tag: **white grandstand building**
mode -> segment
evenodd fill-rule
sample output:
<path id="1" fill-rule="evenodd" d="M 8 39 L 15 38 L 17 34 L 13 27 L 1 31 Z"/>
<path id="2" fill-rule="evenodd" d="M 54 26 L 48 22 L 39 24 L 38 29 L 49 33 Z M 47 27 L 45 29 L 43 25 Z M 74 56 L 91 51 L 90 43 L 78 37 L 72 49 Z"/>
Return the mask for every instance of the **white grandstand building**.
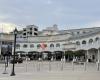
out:
<path id="1" fill-rule="evenodd" d="M 86 28 L 79 29 L 63 30 L 58 30 L 56 23 L 55 25 L 52 26 L 54 27 L 48 27 L 45 29 L 41 31 L 38 31 L 38 27 L 34 25 L 30 25 L 23 29 L 23 30 L 18 32 L 17 38 L 16 49 L 16 53 L 23 54 L 32 54 L 33 57 L 36 58 L 38 53 L 41 57 L 42 54 L 42 58 L 46 58 L 46 57 L 49 53 L 54 55 L 55 53 L 56 55 L 56 59 L 60 59 L 64 56 L 61 54 L 63 54 L 67 51 L 74 51 L 83 50 L 85 51 L 85 55 L 87 59 L 89 59 L 93 61 L 99 61 L 100 57 L 100 27 Z"/>

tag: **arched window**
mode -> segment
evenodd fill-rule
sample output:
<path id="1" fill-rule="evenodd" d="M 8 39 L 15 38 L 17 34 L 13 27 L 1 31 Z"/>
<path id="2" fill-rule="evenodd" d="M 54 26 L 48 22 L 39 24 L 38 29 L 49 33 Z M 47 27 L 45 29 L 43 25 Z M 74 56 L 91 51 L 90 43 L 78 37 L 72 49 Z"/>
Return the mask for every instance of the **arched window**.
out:
<path id="1" fill-rule="evenodd" d="M 93 43 L 93 39 L 90 39 L 89 42 L 91 45 Z"/>
<path id="2" fill-rule="evenodd" d="M 97 37 L 96 36 L 95 41 L 99 41 L 99 37 Z"/>
<path id="3" fill-rule="evenodd" d="M 76 41 L 76 45 L 80 45 L 80 42 L 78 41 Z"/>
<path id="4" fill-rule="evenodd" d="M 30 48 L 33 48 L 34 46 L 34 44 L 30 44 Z"/>
<path id="5" fill-rule="evenodd" d="M 20 44 L 16 44 L 16 48 L 19 49 L 20 49 Z"/>
<path id="6" fill-rule="evenodd" d="M 42 45 L 38 44 L 37 46 L 38 50 L 41 46 Z"/>
<path id="7" fill-rule="evenodd" d="M 86 41 L 84 40 L 83 39 L 82 44 L 86 44 Z"/>
<path id="8" fill-rule="evenodd" d="M 27 48 L 27 44 L 25 44 L 24 43 L 23 48 Z"/>
<path id="9" fill-rule="evenodd" d="M 50 47 L 54 47 L 54 44 L 50 44 Z"/>
<path id="10" fill-rule="evenodd" d="M 58 43 L 57 42 L 56 47 L 60 47 L 60 44 Z"/>

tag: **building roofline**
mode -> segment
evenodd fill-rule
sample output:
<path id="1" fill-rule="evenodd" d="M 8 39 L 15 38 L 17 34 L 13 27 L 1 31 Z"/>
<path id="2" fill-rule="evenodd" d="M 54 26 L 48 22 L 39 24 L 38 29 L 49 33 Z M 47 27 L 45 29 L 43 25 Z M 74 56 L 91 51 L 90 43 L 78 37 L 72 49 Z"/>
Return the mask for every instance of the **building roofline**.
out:
<path id="1" fill-rule="evenodd" d="M 61 31 L 66 31 L 77 30 L 88 29 L 100 28 L 100 27 L 92 27 L 90 28 L 84 28 L 74 29 L 62 30 L 58 30 Z"/>

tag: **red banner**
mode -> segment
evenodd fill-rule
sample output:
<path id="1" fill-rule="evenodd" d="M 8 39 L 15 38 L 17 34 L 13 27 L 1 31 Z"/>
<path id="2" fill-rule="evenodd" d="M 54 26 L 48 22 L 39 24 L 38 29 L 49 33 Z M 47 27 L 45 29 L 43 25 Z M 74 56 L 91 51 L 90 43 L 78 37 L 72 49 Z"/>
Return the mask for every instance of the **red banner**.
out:
<path id="1" fill-rule="evenodd" d="M 43 43 L 41 43 L 41 48 L 44 49 L 48 46 L 47 45 Z"/>

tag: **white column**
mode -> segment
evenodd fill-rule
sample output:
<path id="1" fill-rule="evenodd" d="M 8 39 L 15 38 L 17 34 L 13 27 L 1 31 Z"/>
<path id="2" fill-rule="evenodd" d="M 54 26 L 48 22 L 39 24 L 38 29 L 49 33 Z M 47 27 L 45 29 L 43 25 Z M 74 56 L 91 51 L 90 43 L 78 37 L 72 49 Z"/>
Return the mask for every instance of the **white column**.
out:
<path id="1" fill-rule="evenodd" d="M 98 62 L 100 62 L 100 52 L 98 48 L 98 55 L 97 59 L 98 57 Z"/>
<path id="2" fill-rule="evenodd" d="M 63 61 L 66 62 L 65 54 L 65 50 L 64 52 L 64 56 Z"/>
<path id="3" fill-rule="evenodd" d="M 86 54 L 87 58 L 86 62 L 90 62 L 88 61 L 89 57 L 89 53 L 87 49 L 87 56 Z"/>

